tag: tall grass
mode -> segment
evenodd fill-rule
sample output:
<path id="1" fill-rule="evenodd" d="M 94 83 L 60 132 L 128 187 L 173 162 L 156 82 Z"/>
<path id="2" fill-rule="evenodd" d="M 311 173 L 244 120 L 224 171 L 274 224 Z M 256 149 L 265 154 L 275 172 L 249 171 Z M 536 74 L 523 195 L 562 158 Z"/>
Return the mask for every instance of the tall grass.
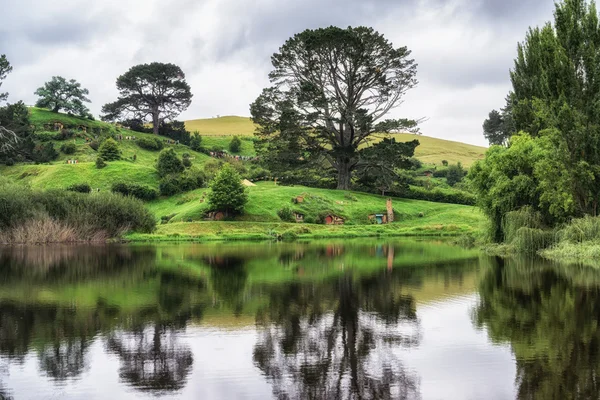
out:
<path id="1" fill-rule="evenodd" d="M 95 241 L 101 241 L 111 237 L 116 237 L 127 231 L 150 232 L 155 229 L 155 221 L 151 213 L 146 209 L 141 201 L 107 192 L 90 194 L 85 194 L 61 190 L 39 191 L 4 181 L 0 181 L 0 243 L 45 243 Z"/>

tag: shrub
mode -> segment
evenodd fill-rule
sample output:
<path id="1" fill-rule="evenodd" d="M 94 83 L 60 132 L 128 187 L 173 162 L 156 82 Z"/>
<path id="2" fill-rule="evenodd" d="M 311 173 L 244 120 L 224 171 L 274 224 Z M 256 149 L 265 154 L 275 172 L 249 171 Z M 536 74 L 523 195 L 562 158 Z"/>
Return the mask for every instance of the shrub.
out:
<path id="1" fill-rule="evenodd" d="M 476 205 L 476 197 L 470 193 L 458 191 L 452 192 L 445 192 L 439 189 L 427 190 L 420 187 L 411 187 L 411 188 L 393 194 L 394 196 L 418 200 L 422 200 L 434 202 L 455 204 L 470 205 Z"/>
<path id="2" fill-rule="evenodd" d="M 449 165 L 448 161 L 446 160 L 442 160 L 442 165 L 446 167 Z"/>
<path id="3" fill-rule="evenodd" d="M 202 144 L 202 138 L 199 133 L 199 132 L 195 131 L 191 137 L 189 147 L 193 150 L 199 152 L 203 151 Z"/>
<path id="4" fill-rule="evenodd" d="M 192 167 L 186 171 L 185 170 L 184 176 L 191 180 L 193 183 L 193 189 L 201 188 L 206 186 L 207 179 L 205 173 L 197 167 Z"/>
<path id="5" fill-rule="evenodd" d="M 229 148 L 230 152 L 234 153 L 238 153 L 241 149 L 242 142 L 241 141 L 238 136 L 234 136 L 230 142 L 229 144 Z"/>
<path id="6" fill-rule="evenodd" d="M 90 193 L 92 189 L 90 185 L 87 183 L 83 183 L 79 184 L 74 184 L 69 186 L 66 190 L 69 191 L 83 193 Z"/>
<path id="7" fill-rule="evenodd" d="M 96 158 L 96 162 L 95 164 L 97 169 L 101 169 L 107 166 L 106 162 L 104 160 L 101 156 L 99 156 Z"/>
<path id="8" fill-rule="evenodd" d="M 164 148 L 164 144 L 162 140 L 158 138 L 155 137 L 151 138 L 141 137 L 136 140 L 137 145 L 141 148 L 144 149 L 152 151 L 159 151 L 163 149 Z"/>
<path id="9" fill-rule="evenodd" d="M 116 182 L 112 185 L 111 190 L 114 193 L 118 193 L 125 196 L 131 196 L 141 200 L 148 201 L 154 200 L 158 198 L 158 191 L 150 187 L 133 183 Z"/>
<path id="10" fill-rule="evenodd" d="M 160 180 L 159 187 L 160 194 L 164 196 L 172 196 L 179 193 L 181 190 L 180 185 L 179 176 L 172 174 L 174 175 L 168 175 L 164 177 Z"/>
<path id="11" fill-rule="evenodd" d="M 75 153 L 77 149 L 77 146 L 73 143 L 64 143 L 60 148 L 61 152 L 62 152 L 65 154 L 70 155 Z"/>
<path id="12" fill-rule="evenodd" d="M 98 141 L 96 140 L 92 140 L 89 144 L 89 145 L 94 151 L 98 151 L 100 145 Z"/>
<path id="13" fill-rule="evenodd" d="M 100 156 L 106 161 L 115 161 L 121 159 L 121 152 L 118 144 L 113 138 L 108 138 L 101 144 L 98 151 Z"/>
<path id="14" fill-rule="evenodd" d="M 185 154 L 182 160 L 182 163 L 185 168 L 189 168 L 193 165 L 191 160 L 188 154 L 188 157 L 185 157 Z"/>
<path id="15" fill-rule="evenodd" d="M 286 241 L 292 241 L 297 239 L 298 237 L 297 233 L 293 231 L 289 230 L 287 231 L 285 231 L 281 236 L 281 240 Z"/>
<path id="16" fill-rule="evenodd" d="M 57 140 L 66 140 L 72 138 L 75 134 L 76 133 L 72 130 L 68 129 L 62 129 L 58 135 L 56 137 Z"/>
<path id="17" fill-rule="evenodd" d="M 159 155 L 157 165 L 157 170 L 160 177 L 164 177 L 171 174 L 176 174 L 180 173 L 184 171 L 184 167 L 182 162 L 172 148 L 169 148 L 162 151 Z"/>
<path id="18" fill-rule="evenodd" d="M 433 176 L 436 178 L 446 178 L 448 174 L 448 168 L 440 168 L 433 171 Z"/>
<path id="19" fill-rule="evenodd" d="M 53 143 L 49 142 L 35 146 L 33 153 L 33 158 L 35 162 L 40 163 L 46 163 L 50 162 L 54 160 L 58 157 L 58 153 L 55 149 Z"/>
<path id="20" fill-rule="evenodd" d="M 208 201 L 212 209 L 226 212 L 236 214 L 242 213 L 248 200 L 246 189 L 242 184 L 240 176 L 230 164 L 225 164 L 210 186 L 211 190 L 208 196 Z"/>
<path id="21" fill-rule="evenodd" d="M 14 159 L 10 158 L 7 158 L 4 162 L 6 166 L 13 166 L 15 163 Z"/>
<path id="22" fill-rule="evenodd" d="M 462 181 L 465 175 L 465 172 L 460 162 L 455 165 L 451 165 L 448 169 L 447 175 L 446 177 L 447 183 L 451 186 L 453 186 L 458 183 Z"/>
<path id="23" fill-rule="evenodd" d="M 296 222 L 294 213 L 293 213 L 292 209 L 288 206 L 284 206 L 284 207 L 277 211 L 277 214 L 282 221 L 287 222 Z"/>
<path id="24" fill-rule="evenodd" d="M 185 128 L 185 123 L 181 121 L 174 121 L 170 122 L 164 122 L 160 124 L 159 129 L 159 135 L 168 137 L 173 140 L 178 141 L 182 144 L 188 145 L 190 144 L 191 136 L 189 132 Z"/>
<path id="25" fill-rule="evenodd" d="M 47 219 L 60 222 L 60 226 L 76 230 L 79 240 L 89 240 L 101 232 L 105 232 L 109 236 L 113 237 L 129 229 L 145 232 L 151 232 L 155 226 L 155 219 L 139 200 L 118 196 L 108 192 L 89 195 L 63 190 L 37 191 L 14 184 L 0 184 L 0 230 L 9 231 L 32 221 L 39 221 Z"/>

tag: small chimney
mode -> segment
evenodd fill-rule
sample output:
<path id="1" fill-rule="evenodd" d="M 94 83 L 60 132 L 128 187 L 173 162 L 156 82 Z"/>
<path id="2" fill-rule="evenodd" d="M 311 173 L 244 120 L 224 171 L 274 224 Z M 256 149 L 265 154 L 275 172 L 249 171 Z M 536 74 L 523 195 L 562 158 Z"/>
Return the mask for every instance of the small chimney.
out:
<path id="1" fill-rule="evenodd" d="M 392 199 L 390 198 L 388 198 L 386 208 L 387 206 L 387 211 L 388 223 L 390 223 L 394 222 L 394 214 L 392 204 Z"/>

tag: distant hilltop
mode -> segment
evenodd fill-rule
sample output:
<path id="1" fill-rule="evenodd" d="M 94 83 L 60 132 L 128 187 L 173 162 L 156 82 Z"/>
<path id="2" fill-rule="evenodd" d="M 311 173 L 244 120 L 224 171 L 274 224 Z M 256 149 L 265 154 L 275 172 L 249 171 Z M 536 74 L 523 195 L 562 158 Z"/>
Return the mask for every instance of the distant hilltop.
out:
<path id="1" fill-rule="evenodd" d="M 463 143 L 419 135 L 409 134 L 394 134 L 393 136 L 400 141 L 410 141 L 416 138 L 420 141 L 420 145 L 416 150 L 416 157 L 423 162 L 428 163 L 441 164 L 442 160 L 446 160 L 451 163 L 460 162 L 468 168 L 475 161 L 483 158 L 487 148 Z M 221 116 L 214 118 L 198 119 L 185 121 L 186 129 L 191 132 L 197 131 L 204 136 L 252 136 L 255 130 L 255 125 L 249 117 L 231 116 Z"/>

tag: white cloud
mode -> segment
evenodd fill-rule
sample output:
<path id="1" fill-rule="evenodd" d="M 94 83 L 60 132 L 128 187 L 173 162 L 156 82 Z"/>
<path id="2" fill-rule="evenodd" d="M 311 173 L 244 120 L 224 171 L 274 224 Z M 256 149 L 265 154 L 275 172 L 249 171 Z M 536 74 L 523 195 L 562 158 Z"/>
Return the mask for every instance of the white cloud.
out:
<path id="1" fill-rule="evenodd" d="M 5 52 L 15 68 L 2 88 L 10 93 L 10 101 L 24 100 L 28 105 L 35 102 L 34 90 L 55 74 L 76 79 L 90 90 L 92 112 L 98 114 L 102 105 L 116 98 L 115 79 L 135 64 L 155 61 L 172 62 L 182 67 L 194 94 L 192 106 L 181 117 L 185 119 L 225 115 L 249 115 L 249 105 L 268 82 L 267 75 L 270 69 L 270 56 L 288 37 L 303 29 L 329 25 L 371 25 L 398 46 L 407 45 L 419 65 L 419 86 L 407 95 L 405 104 L 396 111 L 397 115 L 428 118 L 421 128 L 426 135 L 485 145 L 480 126 L 490 109 L 501 107 L 510 86 L 508 73 L 518 40 L 522 40 L 528 25 L 539 25 L 550 18 L 553 5 L 541 0 L 503 3 L 487 0 L 408 0 L 399 2 L 391 0 L 295 0 L 291 1 L 257 0 L 250 2 L 242 0 L 170 0 L 105 0 L 93 3 L 76 0 L 3 0 L 0 22 L 0 54 Z"/>

